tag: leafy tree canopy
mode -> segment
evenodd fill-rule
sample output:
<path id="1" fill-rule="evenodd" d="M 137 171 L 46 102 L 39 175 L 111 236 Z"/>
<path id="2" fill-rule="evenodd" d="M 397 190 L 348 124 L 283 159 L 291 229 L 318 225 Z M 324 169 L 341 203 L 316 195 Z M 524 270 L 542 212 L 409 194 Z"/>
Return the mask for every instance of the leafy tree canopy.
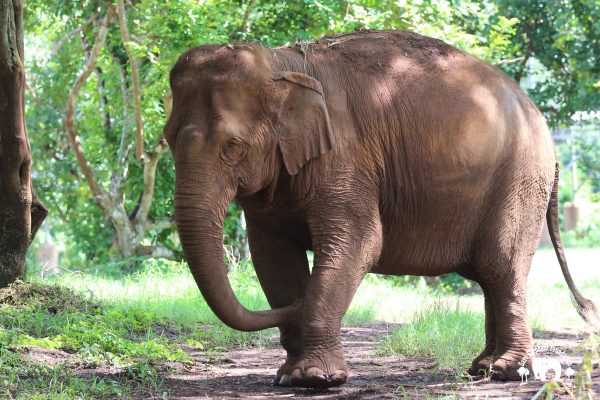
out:
<path id="1" fill-rule="evenodd" d="M 169 70 L 179 55 L 188 48 L 202 44 L 248 41 L 270 46 L 288 45 L 300 40 L 311 40 L 326 34 L 361 29 L 401 29 L 414 31 L 444 40 L 499 67 L 522 84 L 556 127 L 568 123 L 576 111 L 600 110 L 600 3 L 596 0 L 366 0 L 332 1 L 300 0 L 287 2 L 258 0 L 130 0 L 125 2 L 130 40 L 124 43 L 116 17 L 109 22 L 106 43 L 100 51 L 94 70 L 79 92 L 74 117 L 81 144 L 99 186 L 107 191 L 122 177 L 123 184 L 122 207 L 130 216 L 134 215 L 144 189 L 144 167 L 129 150 L 121 157 L 124 148 L 129 149 L 135 143 L 131 56 L 138 65 L 141 84 L 141 105 L 145 148 L 149 153 L 159 141 L 166 118 L 165 105 Z M 65 108 L 75 81 L 85 67 L 108 9 L 117 6 L 117 0 L 82 0 L 75 2 L 64 0 L 27 0 L 26 5 L 26 23 L 28 82 L 27 118 L 34 151 L 34 181 L 43 200 L 51 211 L 49 229 L 68 243 L 67 259 L 78 260 L 77 254 L 88 259 L 103 258 L 116 254 L 115 222 L 94 200 L 65 132 Z M 149 218 L 153 222 L 171 218 L 174 175 L 171 157 L 167 153 L 159 159 Z M 146 230 L 139 241 L 148 247 L 157 244 L 174 251 L 179 248 L 171 225 L 165 224 Z M 236 240 L 240 239 L 239 210 L 233 207 L 225 230 Z"/>

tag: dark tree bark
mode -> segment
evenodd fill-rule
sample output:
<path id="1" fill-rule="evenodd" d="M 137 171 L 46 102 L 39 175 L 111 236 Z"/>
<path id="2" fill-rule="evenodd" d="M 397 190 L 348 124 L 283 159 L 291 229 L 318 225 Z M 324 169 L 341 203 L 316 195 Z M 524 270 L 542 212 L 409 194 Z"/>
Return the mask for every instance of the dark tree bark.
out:
<path id="1" fill-rule="evenodd" d="M 13 282 L 24 275 L 26 255 L 31 241 L 47 214 L 47 210 L 33 192 L 31 182 L 31 156 L 24 115 L 24 89 L 25 83 L 22 15 L 23 11 L 23 0 L 5 0 L 0 3 L 0 288 Z"/>

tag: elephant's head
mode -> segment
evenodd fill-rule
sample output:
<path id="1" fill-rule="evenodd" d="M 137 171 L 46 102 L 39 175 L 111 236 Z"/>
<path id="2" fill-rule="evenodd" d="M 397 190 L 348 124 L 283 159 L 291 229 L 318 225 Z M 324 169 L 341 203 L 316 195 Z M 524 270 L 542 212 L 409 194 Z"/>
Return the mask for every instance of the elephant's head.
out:
<path id="1" fill-rule="evenodd" d="M 227 278 L 222 246 L 224 217 L 229 204 L 234 198 L 248 196 L 268 188 L 284 167 L 290 175 L 297 174 L 304 164 L 331 148 L 331 129 L 321 85 L 318 81 L 304 74 L 279 70 L 274 64 L 270 50 L 257 46 L 216 47 L 208 46 L 191 50 L 181 56 L 171 73 L 171 85 L 173 96 L 173 110 L 163 132 L 174 155 L 176 171 L 175 214 L 185 256 L 196 281 L 206 301 L 218 317 L 231 327 L 241 330 L 257 330 L 284 324 L 299 316 L 300 304 L 270 311 L 252 312 L 244 308 L 235 297 Z"/>

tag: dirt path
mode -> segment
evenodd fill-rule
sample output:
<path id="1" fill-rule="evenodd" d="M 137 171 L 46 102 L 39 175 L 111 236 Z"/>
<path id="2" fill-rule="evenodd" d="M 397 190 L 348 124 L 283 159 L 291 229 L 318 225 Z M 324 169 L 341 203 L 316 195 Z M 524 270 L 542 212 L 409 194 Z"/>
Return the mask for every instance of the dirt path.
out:
<path id="1" fill-rule="evenodd" d="M 500 383 L 485 379 L 473 382 L 456 383 L 454 376 L 450 371 L 437 371 L 432 359 L 420 357 L 377 357 L 373 345 L 387 334 L 388 328 L 385 324 L 357 327 L 347 327 L 342 330 L 343 345 L 351 373 L 349 381 L 344 387 L 321 391 L 313 391 L 297 388 L 277 388 L 271 384 L 277 369 L 284 358 L 284 353 L 274 337 L 272 345 L 267 348 L 237 348 L 208 362 L 205 353 L 190 352 L 197 361 L 190 367 L 173 368 L 170 375 L 165 376 L 165 385 L 174 399 L 186 400 L 199 399 L 226 399 L 233 398 L 256 399 L 260 398 L 281 399 L 310 397 L 317 399 L 369 399 L 392 398 L 434 398 L 452 395 L 461 398 L 529 399 L 542 387 L 542 382 L 536 381 L 522 385 L 518 382 Z M 584 337 L 576 334 L 562 333 L 545 333 L 542 339 L 535 339 L 536 346 L 553 346 L 569 354 Z M 570 363 L 574 369 L 578 368 L 577 357 L 561 355 L 561 364 Z M 594 389 L 600 394 L 600 372 L 597 367 L 593 375 L 595 380 Z"/>

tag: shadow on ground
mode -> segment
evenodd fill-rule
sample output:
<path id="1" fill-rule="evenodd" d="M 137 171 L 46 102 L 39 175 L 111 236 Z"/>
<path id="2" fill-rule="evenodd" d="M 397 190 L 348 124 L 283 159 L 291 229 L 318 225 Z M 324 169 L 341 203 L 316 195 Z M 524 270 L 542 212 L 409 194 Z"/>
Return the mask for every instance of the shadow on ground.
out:
<path id="1" fill-rule="evenodd" d="M 499 383 L 485 379 L 469 382 L 457 382 L 453 372 L 437 370 L 432 358 L 416 357 L 381 357 L 376 355 L 373 345 L 386 335 L 390 325 L 380 324 L 357 327 L 345 327 L 342 332 L 344 348 L 351 374 L 349 382 L 342 387 L 323 391 L 315 391 L 297 388 L 281 388 L 272 386 L 272 380 L 278 367 L 285 357 L 275 340 L 269 348 L 240 348 L 232 350 L 221 358 L 207 362 L 201 353 L 192 354 L 198 361 L 192 366 L 172 369 L 172 374 L 165 376 L 164 383 L 172 398 L 184 400 L 215 398 L 274 399 L 295 398 L 336 399 L 425 398 L 452 396 L 459 398 L 482 398 L 529 399 L 544 385 L 539 380 L 525 384 L 518 382 Z M 535 341 L 537 346 L 556 346 L 569 355 L 583 336 L 567 333 L 544 332 Z M 600 390 L 600 371 L 595 370 L 596 390 Z M 577 369 L 577 356 L 567 360 Z"/>

